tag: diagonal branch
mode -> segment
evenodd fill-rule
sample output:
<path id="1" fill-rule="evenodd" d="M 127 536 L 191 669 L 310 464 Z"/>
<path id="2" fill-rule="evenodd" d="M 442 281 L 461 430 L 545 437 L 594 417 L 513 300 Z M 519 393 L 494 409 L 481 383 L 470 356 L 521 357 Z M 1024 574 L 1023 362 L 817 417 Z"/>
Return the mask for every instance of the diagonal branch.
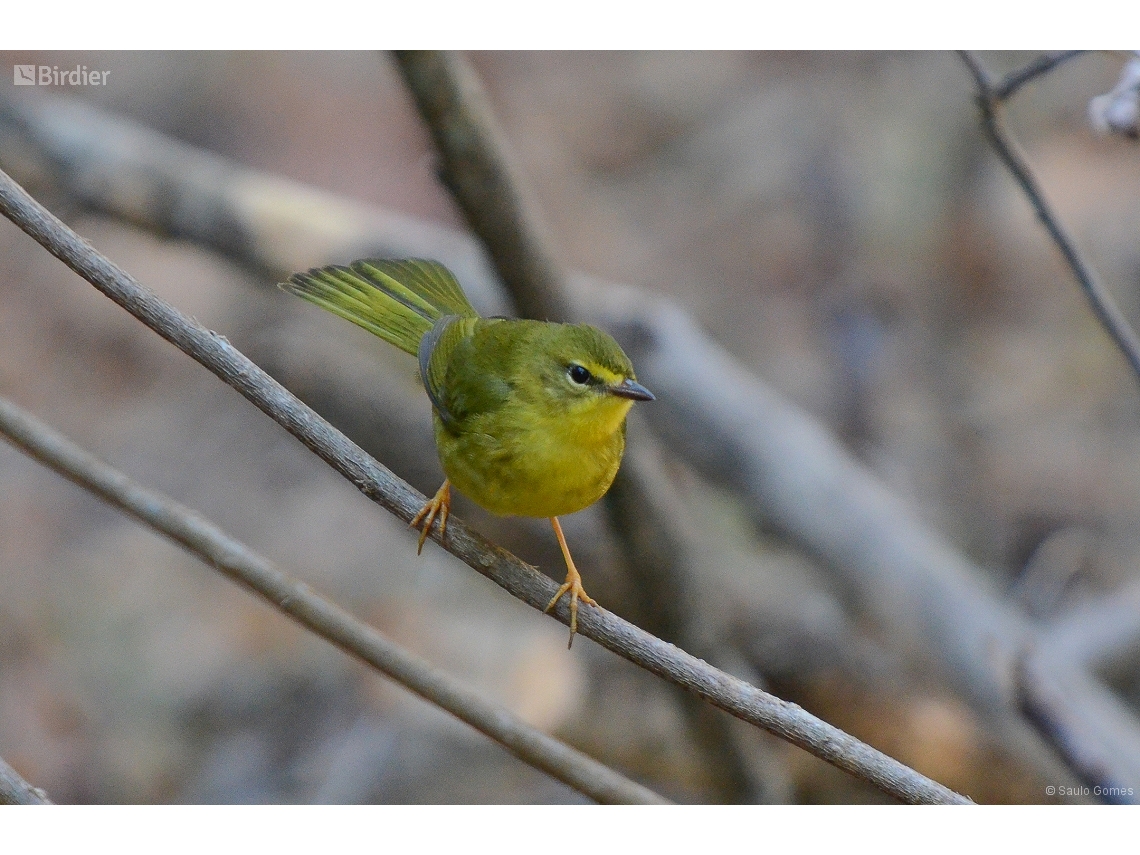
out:
<path id="1" fill-rule="evenodd" d="M 1017 679 L 1020 701 L 1031 720 L 1080 778 L 1105 802 L 1136 803 L 1140 798 L 1140 724 L 1126 702 L 1107 684 L 1103 675 L 1133 661 L 1140 644 L 1140 582 L 1133 582 L 1104 597 L 1084 602 L 1052 622 L 1038 644 L 1027 649 L 1019 664 Z"/>
<path id="2" fill-rule="evenodd" d="M 1020 77 L 1025 79 L 1053 68 L 1060 60 L 1045 64 L 1033 75 L 1016 75 L 1001 84 L 995 84 L 979 60 L 968 51 L 962 51 L 960 56 L 974 78 L 977 89 L 977 101 L 981 114 L 983 130 L 994 149 L 1030 202 L 1037 216 L 1057 246 L 1085 294 L 1097 318 L 1121 351 L 1140 381 L 1140 338 L 1115 302 L 1111 294 L 1099 281 L 1094 271 L 1078 251 L 1075 244 L 1046 200 L 1033 173 L 1012 137 L 1006 132 L 999 114 L 1002 101 L 1016 91 Z"/>
<path id="3" fill-rule="evenodd" d="M 221 378 L 357 486 L 361 492 L 404 521 L 410 521 L 426 498 L 370 457 L 240 353 L 221 336 L 202 327 L 135 281 L 29 196 L 8 174 L 0 172 L 0 211 L 57 258 L 146 325 Z M 727 674 L 653 636 L 599 607 L 579 616 L 579 632 L 643 668 L 685 688 L 730 713 L 799 746 L 904 801 L 922 803 L 968 803 L 966 799 L 799 708 Z M 556 583 L 452 518 L 442 547 L 534 608 L 543 609 L 555 591 Z M 568 606 L 561 602 L 555 611 L 559 620 L 568 623 Z"/>
<path id="4" fill-rule="evenodd" d="M 0 757 L 0 804 L 11 805 L 41 805 L 52 804 L 43 790 L 33 786 L 21 777 L 13 768 Z"/>
<path id="5" fill-rule="evenodd" d="M 173 540 L 234 581 L 253 591 L 298 623 L 500 743 L 524 761 L 601 803 L 660 804 L 666 800 L 595 760 L 528 725 L 510 711 L 487 702 L 475 692 L 442 673 L 278 569 L 272 563 L 190 509 L 157 492 L 149 490 L 81 448 L 13 404 L 0 397 L 0 434 L 33 458 Z"/>

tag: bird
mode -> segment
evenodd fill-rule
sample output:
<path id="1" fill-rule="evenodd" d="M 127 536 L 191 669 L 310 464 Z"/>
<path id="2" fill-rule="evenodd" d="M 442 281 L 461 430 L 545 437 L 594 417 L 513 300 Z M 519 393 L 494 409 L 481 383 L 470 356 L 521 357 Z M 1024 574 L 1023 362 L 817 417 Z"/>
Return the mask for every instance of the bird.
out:
<path id="1" fill-rule="evenodd" d="M 446 480 L 409 524 L 420 529 L 417 555 L 436 522 L 442 542 L 451 510 L 452 486 L 492 513 L 549 519 L 566 565 L 566 578 L 544 610 L 548 613 L 564 595 L 570 595 L 570 647 L 577 631 L 578 602 L 593 606 L 598 602 L 586 593 L 558 519 L 592 505 L 610 489 L 624 453 L 627 416 L 634 403 L 655 400 L 655 396 L 637 381 L 631 360 L 609 334 L 593 325 L 479 316 L 453 274 L 441 262 L 419 258 L 395 259 L 371 258 L 295 273 L 279 287 L 359 326 L 418 359 L 420 379 L 431 403 L 436 447 Z"/>

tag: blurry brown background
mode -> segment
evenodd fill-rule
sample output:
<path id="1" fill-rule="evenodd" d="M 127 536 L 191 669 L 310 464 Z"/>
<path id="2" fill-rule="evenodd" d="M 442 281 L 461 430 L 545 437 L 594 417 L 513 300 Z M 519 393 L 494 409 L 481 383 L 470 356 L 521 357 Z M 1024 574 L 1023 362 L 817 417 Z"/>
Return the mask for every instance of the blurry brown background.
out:
<path id="1" fill-rule="evenodd" d="M 1140 542 L 1140 392 L 1019 193 L 981 137 L 968 73 L 952 53 L 539 53 L 470 54 L 568 266 L 677 300 L 721 345 L 829 427 L 927 521 L 991 574 L 998 591 L 1037 618 L 1135 577 Z M 295 627 L 172 546 L 0 443 L 0 756 L 60 802 L 252 801 L 511 802 L 575 801 L 579 797 Z M 412 536 L 236 395 L 71 274 L 7 221 L 0 221 L 0 391 L 131 475 L 200 511 L 398 640 L 549 730 L 681 801 L 714 799 L 670 689 L 583 639 L 566 652 L 564 627 L 522 606 L 431 544 L 417 560 Z M 59 97 L 56 91 L 17 91 L 6 79 L 14 62 L 109 70 L 107 87 L 66 92 L 252 168 L 462 229 L 462 220 L 434 176 L 431 144 L 389 58 L 373 53 L 27 53 L 0 54 L 0 98 Z M 900 698 L 877 692 L 874 704 L 835 676 L 813 685 L 780 675 L 780 661 L 741 662 L 736 668 L 950 785 L 968 788 L 991 775 L 987 800 L 1045 801 L 1036 777 L 995 760 L 983 726 L 948 690 L 895 662 L 811 560 L 751 523 L 732 500 L 677 464 L 673 473 L 694 516 L 725 551 L 748 556 L 820 614 L 846 614 Z M 423 422 L 423 459 L 383 461 L 429 493 L 437 484 L 426 401 L 415 388 L 414 366 L 359 331 L 269 288 L 256 274 L 210 252 L 86 210 L 51 192 L 40 198 L 126 271 L 256 357 L 259 342 L 287 333 L 298 362 L 335 358 L 349 377 L 403 394 Z M 1140 320 L 1140 148 L 1089 129 L 1087 102 L 1114 86 L 1122 58 L 1091 53 L 1061 67 L 1019 93 L 1008 115 L 1051 200 L 1130 318 Z M 755 798 L 776 801 L 878 801 L 878 794 L 774 739 L 740 733 L 756 781 Z M 544 530 L 496 522 L 465 505 L 460 511 L 525 559 L 550 568 L 558 558 Z M 1063 579 L 1046 603 L 1034 599 L 1026 569 Z M 1033 55 L 987 54 L 994 71 L 1009 70 Z"/>

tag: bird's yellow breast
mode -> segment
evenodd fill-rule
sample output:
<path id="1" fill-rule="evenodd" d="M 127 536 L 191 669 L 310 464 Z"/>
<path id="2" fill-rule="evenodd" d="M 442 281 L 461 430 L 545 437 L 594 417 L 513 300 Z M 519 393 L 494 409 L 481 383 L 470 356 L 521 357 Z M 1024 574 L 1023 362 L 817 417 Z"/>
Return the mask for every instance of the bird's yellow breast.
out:
<path id="1" fill-rule="evenodd" d="M 600 398 L 580 407 L 563 409 L 535 406 L 526 401 L 512 401 L 505 409 L 483 418 L 476 416 L 466 420 L 459 433 L 446 429 L 437 414 L 435 421 L 437 446 L 445 474 L 459 490 L 495 514 L 541 517 L 560 516 L 581 510 L 599 499 L 607 491 L 616 474 L 624 451 L 625 419 L 632 402 L 615 398 Z"/>

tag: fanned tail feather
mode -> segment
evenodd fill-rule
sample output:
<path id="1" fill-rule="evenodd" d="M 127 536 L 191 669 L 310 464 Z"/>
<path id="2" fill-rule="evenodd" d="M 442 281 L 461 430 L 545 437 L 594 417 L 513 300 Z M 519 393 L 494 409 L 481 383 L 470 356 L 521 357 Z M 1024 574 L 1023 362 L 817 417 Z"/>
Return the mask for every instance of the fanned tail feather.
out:
<path id="1" fill-rule="evenodd" d="M 394 260 L 384 259 L 367 259 L 354 262 L 349 266 L 328 266 L 293 275 L 279 287 L 352 322 L 411 354 L 416 355 L 420 341 L 441 316 L 478 317 L 453 275 L 439 262 L 417 259 Z"/>

